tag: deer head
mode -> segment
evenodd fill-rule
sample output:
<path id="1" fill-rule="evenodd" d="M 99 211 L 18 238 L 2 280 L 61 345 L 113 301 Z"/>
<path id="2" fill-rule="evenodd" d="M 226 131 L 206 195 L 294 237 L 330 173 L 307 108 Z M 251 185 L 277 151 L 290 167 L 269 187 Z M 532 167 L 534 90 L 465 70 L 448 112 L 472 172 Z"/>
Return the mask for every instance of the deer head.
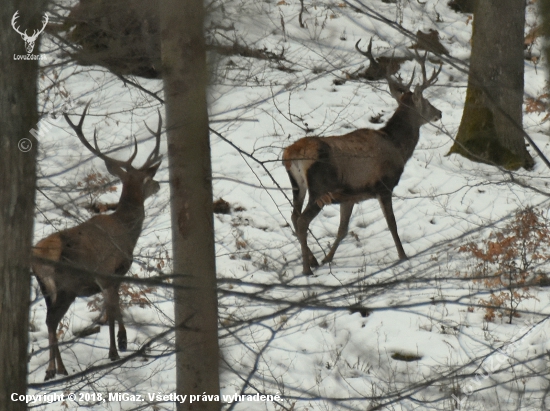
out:
<path id="1" fill-rule="evenodd" d="M 48 15 L 44 14 L 42 21 L 43 27 L 39 30 L 34 30 L 31 36 L 27 35 L 26 30 L 22 33 L 17 26 L 16 28 L 16 21 L 19 16 L 19 11 L 17 10 L 13 16 L 11 23 L 13 28 L 17 33 L 21 35 L 22 38 L 25 42 L 25 47 L 28 54 L 32 53 L 37 38 L 44 30 L 49 20 Z"/>
<path id="2" fill-rule="evenodd" d="M 415 76 L 415 71 L 414 69 L 410 81 L 405 85 L 399 75 L 395 81 L 387 72 L 386 77 L 389 86 L 391 95 L 396 99 L 399 104 L 403 104 L 403 96 L 408 93 L 412 94 L 412 102 L 414 110 L 419 114 L 421 121 L 421 125 L 441 118 L 441 112 L 432 105 L 427 99 L 423 97 L 423 91 L 432 85 L 436 83 L 438 75 L 440 74 L 442 67 L 441 63 L 438 69 L 434 69 L 432 75 L 427 79 L 425 64 L 427 52 L 421 57 L 415 49 L 415 58 L 418 62 L 421 68 L 422 78 L 422 83 L 415 86 L 414 92 L 409 91 Z"/>
<path id="3" fill-rule="evenodd" d="M 114 159 L 106 155 L 99 150 L 97 142 L 97 130 L 94 130 L 94 146 L 92 146 L 83 134 L 82 127 L 85 118 L 90 104 L 90 101 L 86 106 L 77 126 L 70 120 L 67 114 L 64 114 L 65 119 L 75 132 L 79 139 L 86 148 L 96 156 L 104 161 L 107 169 L 112 175 L 118 177 L 123 184 L 123 191 L 120 202 L 122 203 L 129 194 L 124 193 L 125 188 L 128 191 L 132 190 L 132 200 L 143 203 L 145 199 L 159 191 L 160 185 L 153 178 L 162 160 L 162 155 L 159 155 L 160 142 L 162 123 L 162 118 L 159 111 L 159 118 L 158 129 L 154 133 L 145 123 L 145 126 L 150 133 L 155 136 L 156 142 L 155 147 L 148 157 L 144 164 L 138 168 L 133 168 L 132 163 L 136 156 L 138 150 L 137 141 L 134 136 L 134 151 L 128 160 L 124 161 Z"/>

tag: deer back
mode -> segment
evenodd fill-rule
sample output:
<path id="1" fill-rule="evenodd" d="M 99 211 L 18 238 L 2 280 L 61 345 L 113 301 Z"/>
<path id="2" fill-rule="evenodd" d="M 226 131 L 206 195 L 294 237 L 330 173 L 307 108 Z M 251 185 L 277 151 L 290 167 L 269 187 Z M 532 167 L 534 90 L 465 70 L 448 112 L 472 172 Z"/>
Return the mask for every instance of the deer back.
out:
<path id="1" fill-rule="evenodd" d="M 87 270 L 104 274 L 125 274 L 129 268 L 132 260 L 133 250 L 137 241 L 137 236 L 130 234 L 126 225 L 112 215 L 98 215 L 80 225 L 60 232 L 61 245 L 62 249 L 61 254 L 62 260 Z"/>
<path id="2" fill-rule="evenodd" d="M 406 161 L 398 147 L 393 144 L 383 132 L 370 129 L 359 129 L 342 136 L 328 137 L 324 139 L 326 143 L 330 148 L 330 156 L 329 161 L 334 167 L 340 181 L 353 191 L 370 188 L 374 189 L 377 183 L 388 178 L 388 174 L 392 174 L 391 178 L 400 176 Z"/>
<path id="3" fill-rule="evenodd" d="M 132 221 L 132 225 L 128 226 L 127 221 L 121 220 L 116 212 L 110 215 L 102 215 L 96 216 L 77 226 L 53 234 L 38 242 L 34 248 L 33 255 L 57 262 L 62 266 L 49 265 L 45 263 L 33 263 L 33 271 L 46 288 L 47 294 L 54 297 L 59 293 L 63 291 L 71 293 L 77 296 L 88 296 L 97 293 L 108 285 L 108 280 L 89 274 L 92 272 L 105 275 L 125 275 L 132 263 L 134 249 L 140 234 L 143 221 L 143 216 Z"/>
<path id="4" fill-rule="evenodd" d="M 355 202 L 375 196 L 377 191 L 381 189 L 380 185 L 392 187 L 396 185 L 403 170 L 406 160 L 400 152 L 399 148 L 388 139 L 384 132 L 370 129 L 359 129 L 344 135 L 327 137 L 308 137 L 301 139 L 284 150 L 283 157 L 284 163 L 286 168 L 298 182 L 302 182 L 315 192 L 331 192 L 333 202 L 339 202 L 353 198 Z"/>

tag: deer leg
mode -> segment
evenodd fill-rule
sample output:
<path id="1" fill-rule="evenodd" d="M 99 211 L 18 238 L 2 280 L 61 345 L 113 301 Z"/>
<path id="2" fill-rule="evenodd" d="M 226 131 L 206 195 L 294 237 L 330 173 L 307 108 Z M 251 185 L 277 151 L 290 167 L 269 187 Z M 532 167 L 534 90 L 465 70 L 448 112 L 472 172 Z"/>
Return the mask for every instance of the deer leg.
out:
<path id="1" fill-rule="evenodd" d="M 126 330 L 122 321 L 121 319 L 118 323 L 119 323 L 119 330 L 117 336 L 118 348 L 122 351 L 126 351 L 127 349 L 127 335 Z"/>
<path id="2" fill-rule="evenodd" d="M 392 206 L 392 192 L 386 192 L 379 195 L 378 199 L 388 225 L 390 231 L 397 249 L 400 260 L 404 260 L 408 259 L 405 253 L 398 235 L 396 222 Z"/>
<path id="3" fill-rule="evenodd" d="M 108 323 L 109 329 L 110 344 L 109 347 L 109 360 L 114 361 L 120 358 L 117 350 L 115 336 L 115 321 L 117 318 L 117 306 L 119 306 L 118 286 L 111 286 L 104 288 L 103 292 Z M 125 335 L 125 329 L 124 332 Z"/>
<path id="4" fill-rule="evenodd" d="M 307 191 L 307 187 L 305 183 L 299 184 L 290 172 L 288 173 L 291 183 L 293 190 L 293 210 L 291 218 L 295 231 L 297 237 L 298 228 L 297 227 L 299 218 L 302 214 L 302 209 L 304 201 Z M 308 247 L 308 260 L 314 265 L 311 265 L 317 268 L 318 264 L 313 254 Z"/>
<path id="5" fill-rule="evenodd" d="M 333 262 L 332 261 L 335 253 L 339 245 L 342 240 L 346 236 L 348 232 L 349 222 L 354 206 L 354 202 L 344 202 L 340 204 L 340 222 L 338 231 L 337 236 L 329 252 L 326 256 L 322 261 L 322 264 Z"/>
<path id="6" fill-rule="evenodd" d="M 127 351 L 127 335 L 126 330 L 124 324 L 120 306 L 119 295 L 118 287 L 117 286 L 116 294 L 116 298 L 117 302 L 114 308 L 116 313 L 116 317 L 118 325 L 117 341 L 118 349 L 121 351 Z"/>
<path id="7" fill-rule="evenodd" d="M 302 209 L 307 189 L 305 186 L 301 187 L 291 173 L 289 171 L 288 175 L 292 186 L 293 198 L 293 210 L 291 218 L 295 231 L 297 230 L 297 221 L 301 214 Z"/>
<path id="8" fill-rule="evenodd" d="M 314 200 L 309 202 L 304 211 L 297 220 L 296 232 L 301 246 L 303 263 L 303 273 L 306 275 L 313 275 L 311 267 L 318 267 L 319 265 L 316 259 L 307 244 L 307 234 L 310 222 L 320 213 L 321 209 Z"/>
<path id="9" fill-rule="evenodd" d="M 56 360 L 57 356 L 56 349 L 58 352 L 58 344 L 57 340 L 56 331 L 57 325 L 52 326 L 48 325 L 48 330 L 49 350 L 50 356 L 48 368 L 46 370 L 44 381 L 47 381 L 53 378 L 56 374 Z"/>
<path id="10" fill-rule="evenodd" d="M 46 298 L 47 310 L 46 324 L 48 329 L 48 333 L 50 356 L 49 363 L 44 380 L 46 381 L 52 378 L 57 374 L 69 375 L 63 363 L 59 349 L 57 335 L 57 328 L 61 320 L 74 300 L 75 298 L 59 292 L 55 303 L 47 303 L 50 301 L 49 297 Z"/>

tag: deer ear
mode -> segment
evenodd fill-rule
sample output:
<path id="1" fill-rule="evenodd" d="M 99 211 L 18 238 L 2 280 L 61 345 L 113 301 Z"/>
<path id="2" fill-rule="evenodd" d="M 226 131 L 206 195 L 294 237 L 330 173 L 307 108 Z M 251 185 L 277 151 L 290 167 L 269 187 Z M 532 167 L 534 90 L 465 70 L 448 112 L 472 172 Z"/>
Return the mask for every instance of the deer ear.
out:
<path id="1" fill-rule="evenodd" d="M 403 91 L 397 82 L 390 77 L 388 75 L 387 80 L 392 97 L 399 103 L 401 98 L 404 93 Z"/>
<path id="2" fill-rule="evenodd" d="M 119 178 L 122 180 L 126 174 L 126 172 L 117 164 L 113 162 L 110 162 L 105 160 L 105 163 L 106 167 L 110 174 Z"/>
<path id="3" fill-rule="evenodd" d="M 154 177 L 161 163 L 162 162 L 157 163 L 157 164 L 150 167 L 146 170 L 146 173 L 152 178 Z"/>

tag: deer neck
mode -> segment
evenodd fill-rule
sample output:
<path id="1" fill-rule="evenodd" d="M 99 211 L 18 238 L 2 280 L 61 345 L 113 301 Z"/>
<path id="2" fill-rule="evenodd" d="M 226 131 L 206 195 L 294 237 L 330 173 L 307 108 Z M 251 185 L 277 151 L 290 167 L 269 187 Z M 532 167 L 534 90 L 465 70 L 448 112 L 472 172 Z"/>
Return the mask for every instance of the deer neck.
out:
<path id="1" fill-rule="evenodd" d="M 143 194 L 138 191 L 140 190 L 133 190 L 125 185 L 124 184 L 118 206 L 112 216 L 123 223 L 129 230 L 130 235 L 136 239 L 136 242 L 140 234 L 145 215 Z"/>
<path id="2" fill-rule="evenodd" d="M 420 123 L 418 114 L 412 107 L 412 101 L 409 105 L 405 103 L 401 103 L 395 113 L 381 130 L 385 133 L 387 137 L 401 152 L 404 159 L 407 160 L 411 157 L 418 142 L 419 136 Z"/>

